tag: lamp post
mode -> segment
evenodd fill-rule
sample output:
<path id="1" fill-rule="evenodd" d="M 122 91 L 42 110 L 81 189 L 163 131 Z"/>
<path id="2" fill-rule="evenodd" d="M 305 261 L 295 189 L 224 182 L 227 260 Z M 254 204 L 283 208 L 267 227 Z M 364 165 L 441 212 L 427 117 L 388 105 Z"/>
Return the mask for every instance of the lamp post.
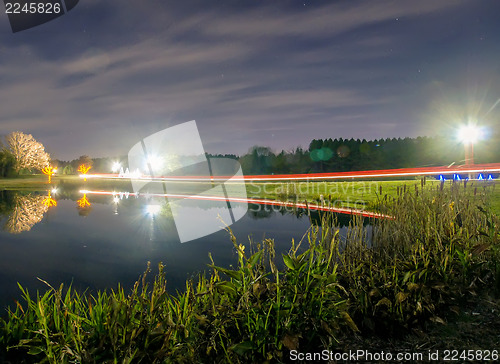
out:
<path id="1" fill-rule="evenodd" d="M 111 169 L 112 169 L 112 172 L 116 173 L 120 170 L 121 166 L 120 162 L 113 162 Z"/>
<path id="2" fill-rule="evenodd" d="M 466 166 L 470 166 L 474 164 L 473 149 L 473 143 L 471 142 L 467 143 L 464 143 L 465 149 L 465 164 Z"/>
<path id="3" fill-rule="evenodd" d="M 480 138 L 481 132 L 480 128 L 473 124 L 469 123 L 469 124 L 463 126 L 459 129 L 458 136 L 460 140 L 464 143 L 465 151 L 465 159 L 464 163 L 467 168 L 473 167 L 474 163 L 474 150 L 473 146 L 476 141 Z M 469 180 L 474 176 L 469 172 Z"/>

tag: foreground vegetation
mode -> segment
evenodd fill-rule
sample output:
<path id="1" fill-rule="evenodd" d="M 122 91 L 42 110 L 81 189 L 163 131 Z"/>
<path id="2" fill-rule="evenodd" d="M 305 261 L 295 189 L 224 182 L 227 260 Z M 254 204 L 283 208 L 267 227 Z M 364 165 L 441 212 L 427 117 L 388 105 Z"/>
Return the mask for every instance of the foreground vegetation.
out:
<path id="1" fill-rule="evenodd" d="M 149 283 L 145 273 L 129 293 L 120 288 L 95 294 L 81 293 L 61 286 L 33 296 L 21 287 L 23 299 L 0 323 L 0 359 L 4 361 L 112 363 L 197 362 L 282 362 L 288 360 L 290 351 L 313 352 L 323 349 L 344 350 L 354 337 L 397 337 L 416 330 L 425 331 L 429 323 L 446 324 L 449 311 L 461 315 L 469 298 L 479 297 L 490 302 L 500 291 L 500 221 L 487 210 L 489 190 L 457 184 L 449 186 L 427 186 L 423 182 L 416 190 L 398 188 L 395 202 L 385 197 L 378 208 L 395 217 L 374 221 L 372 228 L 363 227 L 362 220 L 353 220 L 346 236 L 341 237 L 332 216 L 325 216 L 321 227 L 313 227 L 300 243 L 293 242 L 288 254 L 275 258 L 273 240 L 243 246 L 231 235 L 238 263 L 235 269 L 222 268 L 213 263 L 211 274 L 186 283 L 186 289 L 174 295 L 167 293 L 164 266 L 160 265 L 153 283 Z M 498 310 L 491 320 L 500 321 Z"/>

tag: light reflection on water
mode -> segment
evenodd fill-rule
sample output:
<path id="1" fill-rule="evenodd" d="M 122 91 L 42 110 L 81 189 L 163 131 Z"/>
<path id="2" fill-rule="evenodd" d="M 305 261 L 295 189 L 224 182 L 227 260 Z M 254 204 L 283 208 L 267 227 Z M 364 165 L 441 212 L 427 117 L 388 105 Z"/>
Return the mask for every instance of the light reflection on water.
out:
<path id="1" fill-rule="evenodd" d="M 236 256 L 228 232 L 223 230 L 196 240 L 181 244 L 169 209 L 157 201 L 151 202 L 140 198 L 121 196 L 84 196 L 76 194 L 59 194 L 59 198 L 51 196 L 57 204 L 47 203 L 48 194 L 0 191 L 0 211 L 2 231 L 0 231 L 0 303 L 2 307 L 21 297 L 16 281 L 31 291 L 47 288 L 35 278 L 39 277 L 56 287 L 63 283 L 82 290 L 86 288 L 95 289 L 116 288 L 119 282 L 126 288 L 130 288 L 144 270 L 148 261 L 152 262 L 153 272 L 160 261 L 166 264 L 167 280 L 171 292 L 184 287 L 187 279 L 206 269 L 209 262 L 208 254 L 211 253 L 217 265 L 226 266 L 236 263 Z M 310 219 L 304 211 L 286 212 L 280 207 L 251 205 L 245 217 L 230 226 L 239 243 L 248 244 L 249 237 L 256 243 L 267 237 L 274 239 L 278 256 L 289 249 L 291 240 L 299 241 L 310 226 Z M 344 224 L 349 219 L 344 217 Z"/>

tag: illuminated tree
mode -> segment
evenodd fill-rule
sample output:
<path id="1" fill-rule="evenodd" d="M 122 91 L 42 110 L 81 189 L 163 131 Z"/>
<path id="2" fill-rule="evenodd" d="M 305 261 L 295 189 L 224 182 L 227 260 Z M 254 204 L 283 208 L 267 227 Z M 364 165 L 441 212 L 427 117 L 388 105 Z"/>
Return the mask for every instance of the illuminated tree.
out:
<path id="1" fill-rule="evenodd" d="M 85 175 L 85 174 L 93 167 L 83 164 L 81 165 L 80 165 L 77 171 L 80 172 Z"/>
<path id="2" fill-rule="evenodd" d="M 44 168 L 49 166 L 50 160 L 50 155 L 45 152 L 43 145 L 35 140 L 31 134 L 26 134 L 17 131 L 11 133 L 6 137 L 7 143 L 15 160 L 14 168 L 16 172 L 24 168 L 30 170 L 34 169 L 41 170 Z"/>
<path id="3" fill-rule="evenodd" d="M 41 170 L 43 174 L 47 175 L 48 177 L 48 183 L 52 182 L 51 181 L 51 178 L 54 173 L 55 173 L 56 169 L 51 166 L 47 166 L 49 167 L 46 167 Z"/>

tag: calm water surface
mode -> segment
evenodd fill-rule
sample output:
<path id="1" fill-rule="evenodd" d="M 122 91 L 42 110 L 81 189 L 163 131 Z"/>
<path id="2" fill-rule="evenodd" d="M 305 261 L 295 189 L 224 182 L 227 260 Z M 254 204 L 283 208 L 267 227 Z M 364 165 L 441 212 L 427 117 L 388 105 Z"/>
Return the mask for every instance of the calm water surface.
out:
<path id="1" fill-rule="evenodd" d="M 1 230 L 0 235 L 0 303 L 2 307 L 21 297 L 17 282 L 34 293 L 38 289 L 43 290 L 47 287 L 36 278 L 41 278 L 55 287 L 62 283 L 81 289 L 89 288 L 90 290 L 116 288 L 119 282 L 126 288 L 130 288 L 151 260 L 154 273 L 158 263 L 163 262 L 166 266 L 168 285 L 172 292 L 185 286 L 185 280 L 207 269 L 210 251 L 217 265 L 226 266 L 237 263 L 236 254 L 227 231 L 222 230 L 199 239 L 184 243 L 180 243 L 172 217 L 163 211 L 150 212 L 144 199 L 134 197 L 118 199 L 111 196 L 90 196 L 84 202 L 79 195 L 50 196 L 56 200 L 57 206 L 49 206 L 48 194 L 2 191 L 0 195 Z M 309 216 L 303 211 L 287 212 L 275 206 L 249 205 L 249 210 L 245 216 L 230 227 L 239 242 L 248 246 L 249 237 L 257 242 L 265 238 L 274 238 L 277 254 L 289 250 L 292 238 L 299 241 L 311 225 Z M 349 219 L 344 216 L 340 220 L 345 224 Z M 197 229 L 194 221 L 192 229 Z"/>

